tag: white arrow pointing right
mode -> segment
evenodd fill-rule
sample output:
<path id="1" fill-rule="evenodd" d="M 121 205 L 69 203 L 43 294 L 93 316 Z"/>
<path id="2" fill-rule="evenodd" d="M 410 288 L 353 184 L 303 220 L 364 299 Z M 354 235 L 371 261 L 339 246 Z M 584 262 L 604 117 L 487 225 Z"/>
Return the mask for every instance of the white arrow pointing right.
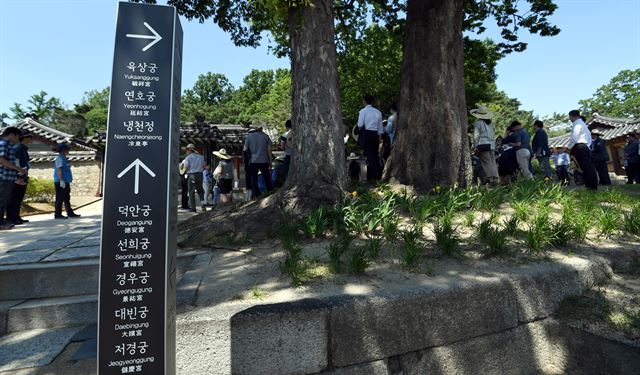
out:
<path id="1" fill-rule="evenodd" d="M 152 35 L 130 34 L 126 34 L 126 37 L 132 38 L 145 39 L 153 39 L 153 41 L 142 48 L 143 53 L 161 40 L 163 39 L 147 22 L 143 22 L 144 26 L 145 26 L 154 34 Z"/>

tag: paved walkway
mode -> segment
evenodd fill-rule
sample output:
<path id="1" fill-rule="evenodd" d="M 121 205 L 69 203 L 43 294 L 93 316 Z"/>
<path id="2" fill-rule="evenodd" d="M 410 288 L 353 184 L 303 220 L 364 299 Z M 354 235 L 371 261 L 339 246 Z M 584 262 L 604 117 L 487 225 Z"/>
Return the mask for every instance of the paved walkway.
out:
<path id="1" fill-rule="evenodd" d="M 102 210 L 102 200 L 97 201 L 75 210 L 82 217 L 63 220 L 57 220 L 53 218 L 53 214 L 43 214 L 28 216 L 29 223 L 17 226 L 11 230 L 0 231 L 0 266 L 6 266 L 18 264 L 82 259 L 99 257 L 100 239 L 100 230 Z M 178 211 L 178 220 L 182 221 L 194 215 L 194 213 L 183 211 Z"/>

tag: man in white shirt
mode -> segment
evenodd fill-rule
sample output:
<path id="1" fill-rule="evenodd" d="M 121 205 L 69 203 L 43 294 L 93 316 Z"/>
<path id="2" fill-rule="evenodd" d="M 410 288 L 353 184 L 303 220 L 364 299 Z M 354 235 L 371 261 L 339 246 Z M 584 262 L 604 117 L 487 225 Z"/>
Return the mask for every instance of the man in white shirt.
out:
<path id="1" fill-rule="evenodd" d="M 364 100 L 366 105 L 359 113 L 357 127 L 359 128 L 358 137 L 364 137 L 364 152 L 367 159 L 367 180 L 379 180 L 381 177 L 381 169 L 379 153 L 380 143 L 380 136 L 384 133 L 384 129 L 381 112 L 372 105 L 374 100 L 373 96 L 366 94 Z"/>
<path id="2" fill-rule="evenodd" d="M 206 163 L 204 157 L 197 152 L 194 144 L 189 144 L 186 148 L 187 155 L 182 163 L 183 167 L 186 171 L 188 182 L 189 208 L 191 212 L 196 212 L 196 205 L 195 194 L 197 193 L 201 202 L 202 211 L 206 211 L 205 205 L 203 183 L 203 173 Z"/>
<path id="3" fill-rule="evenodd" d="M 569 118 L 572 123 L 572 130 L 568 147 L 571 150 L 570 153 L 575 159 L 578 166 L 582 171 L 585 185 L 588 189 L 597 190 L 597 186 L 598 182 L 595 168 L 591 159 L 591 152 L 590 148 L 592 141 L 591 133 L 584 121 L 581 118 L 579 110 L 573 110 L 569 112 Z"/>

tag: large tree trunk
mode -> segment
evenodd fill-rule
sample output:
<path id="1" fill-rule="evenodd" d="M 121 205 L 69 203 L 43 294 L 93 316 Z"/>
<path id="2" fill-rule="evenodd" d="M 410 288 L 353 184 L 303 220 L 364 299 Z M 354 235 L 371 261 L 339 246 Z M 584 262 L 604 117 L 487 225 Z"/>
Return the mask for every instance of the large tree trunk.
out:
<path id="1" fill-rule="evenodd" d="M 289 199 L 296 200 L 304 206 L 313 205 L 324 202 L 334 202 L 340 199 L 346 183 L 346 169 L 343 138 L 344 130 L 342 119 L 335 47 L 332 0 L 315 0 L 312 6 L 291 8 L 288 15 L 291 55 L 292 77 L 292 104 L 293 150 L 292 160 L 286 188 Z"/>
<path id="2" fill-rule="evenodd" d="M 418 191 L 427 192 L 437 185 L 446 186 L 466 186 L 469 176 L 470 161 L 464 86 L 464 62 L 462 29 L 463 9 L 463 0 L 409 0 L 408 2 L 397 133 L 396 141 L 384 173 L 384 179 L 390 182 L 414 186 Z"/>

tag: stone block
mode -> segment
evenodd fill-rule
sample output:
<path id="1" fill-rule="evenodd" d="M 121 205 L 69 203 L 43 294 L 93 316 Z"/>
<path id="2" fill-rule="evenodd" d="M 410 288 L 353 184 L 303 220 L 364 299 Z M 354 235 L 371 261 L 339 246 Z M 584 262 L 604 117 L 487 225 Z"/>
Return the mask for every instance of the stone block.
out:
<path id="1" fill-rule="evenodd" d="M 492 333 L 517 326 L 517 311 L 515 299 L 506 281 L 497 278 L 452 288 L 445 288 L 438 290 L 419 288 L 405 292 L 358 299 L 334 300 L 330 309 L 330 347 L 331 367 L 341 367 L 378 360 L 428 347 L 444 345 L 471 337 Z"/>
<path id="2" fill-rule="evenodd" d="M 75 247 L 71 248 L 66 248 L 59 250 L 43 259 L 41 260 L 44 262 L 58 261 L 71 260 L 94 258 L 99 258 L 100 254 L 100 246 Z"/>
<path id="3" fill-rule="evenodd" d="M 7 321 L 8 313 L 10 308 L 23 302 L 22 300 L 17 300 L 15 301 L 6 301 L 0 302 L 0 336 L 3 336 L 7 331 Z"/>
<path id="4" fill-rule="evenodd" d="M 0 265 L 11 265 L 22 264 L 35 263 L 41 260 L 51 254 L 56 250 L 54 249 L 44 249 L 42 250 L 23 251 L 17 252 L 11 252 L 0 254 Z"/>
<path id="5" fill-rule="evenodd" d="M 0 372 L 27 368 L 44 366 L 52 362 L 63 350 L 73 335 L 81 328 L 63 328 L 59 329 L 45 329 L 26 331 L 11 334 L 0 337 Z"/>
<path id="6" fill-rule="evenodd" d="M 290 374 L 313 373 L 318 372 L 326 368 L 328 364 L 328 340 L 327 323 L 328 313 L 325 305 L 318 300 L 307 299 L 299 301 L 277 304 L 255 306 L 237 313 L 231 319 L 230 360 L 231 374 Z"/>
<path id="7" fill-rule="evenodd" d="M 13 332 L 45 328 L 72 326 L 92 324 L 97 321 L 98 307 L 97 305 L 98 299 L 97 295 L 90 295 L 86 296 L 80 296 L 40 299 L 28 301 L 13 307 L 9 310 L 7 322 L 7 332 Z"/>
<path id="8" fill-rule="evenodd" d="M 390 375 L 391 373 L 389 370 L 388 365 L 386 360 L 377 361 L 356 365 L 350 366 L 342 368 L 333 369 L 322 373 L 324 375 Z"/>
<path id="9" fill-rule="evenodd" d="M 510 278 L 510 282 L 516 297 L 518 312 L 518 321 L 523 322 L 528 322 L 547 317 L 554 313 L 559 307 L 561 302 L 568 297 L 581 295 L 586 290 L 606 278 L 608 268 L 604 262 L 576 258 L 563 263 L 542 263 L 533 265 L 521 273 Z"/>
<path id="10" fill-rule="evenodd" d="M 40 298 L 96 294 L 98 286 L 98 259 L 86 260 L 7 266 L 0 266 L 0 301 L 5 300 Z"/>
<path id="11" fill-rule="evenodd" d="M 542 373 L 545 366 L 551 363 L 551 354 L 546 340 L 547 336 L 544 324 L 540 322 L 521 325 L 516 328 L 447 345 L 396 356 L 389 359 L 389 368 L 393 374 L 413 375 L 426 374 L 442 375 L 455 374 L 491 374 L 520 375 Z"/>
<path id="12" fill-rule="evenodd" d="M 213 256 L 212 254 L 206 253 L 205 254 L 201 254 L 195 257 L 184 274 L 182 276 L 177 284 L 176 297 L 176 304 L 179 305 L 191 304 L 195 303 L 197 292 L 205 273 L 209 268 L 209 264 Z"/>

